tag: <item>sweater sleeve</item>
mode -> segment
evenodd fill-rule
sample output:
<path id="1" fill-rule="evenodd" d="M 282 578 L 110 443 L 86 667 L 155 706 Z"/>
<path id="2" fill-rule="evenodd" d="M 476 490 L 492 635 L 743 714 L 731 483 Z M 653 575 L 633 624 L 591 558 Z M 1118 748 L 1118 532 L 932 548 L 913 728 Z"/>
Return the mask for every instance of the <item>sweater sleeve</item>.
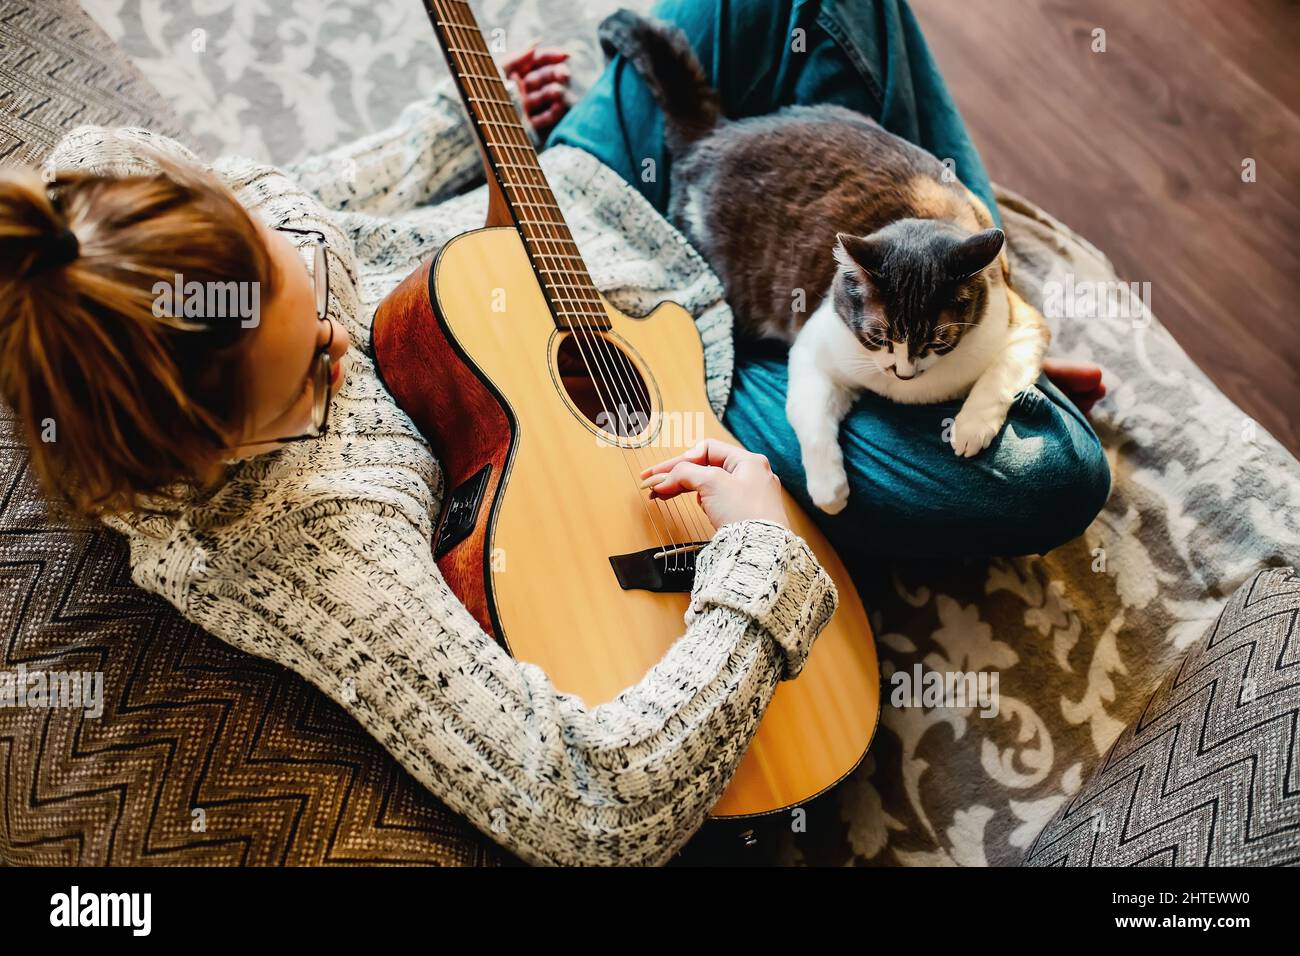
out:
<path id="1" fill-rule="evenodd" d="M 477 139 L 450 77 L 441 81 L 431 97 L 409 104 L 390 127 L 286 167 L 286 171 L 331 209 L 380 217 L 391 216 L 418 205 L 438 202 L 481 182 L 483 173 Z M 523 102 L 515 84 L 507 84 L 517 109 Z M 534 142 L 538 143 L 529 123 L 524 123 Z"/>
<path id="2" fill-rule="evenodd" d="M 274 546 L 205 566 L 200 577 L 187 566 L 182 608 L 190 618 L 236 647 L 288 666 L 340 703 L 426 787 L 503 846 L 533 864 L 661 864 L 673 856 L 702 823 L 730 780 L 779 681 L 797 673 L 838 601 L 834 585 L 801 539 L 774 523 L 746 522 L 724 527 L 700 554 L 686 632 L 642 680 L 609 702 L 589 708 L 576 696 L 559 692 L 539 667 L 513 660 L 476 622 L 445 585 L 420 530 L 380 506 L 348 503 L 276 531 Z M 165 562 L 189 565 L 182 554 Z"/>
<path id="3" fill-rule="evenodd" d="M 200 159 L 189 149 L 178 141 L 142 128 L 128 127 L 107 127 L 84 125 L 71 130 L 59 141 L 44 162 L 44 166 L 51 171 L 74 170 L 105 176 L 155 175 L 160 169 L 154 157 L 160 156 L 174 162 L 191 165 L 202 165 Z"/>

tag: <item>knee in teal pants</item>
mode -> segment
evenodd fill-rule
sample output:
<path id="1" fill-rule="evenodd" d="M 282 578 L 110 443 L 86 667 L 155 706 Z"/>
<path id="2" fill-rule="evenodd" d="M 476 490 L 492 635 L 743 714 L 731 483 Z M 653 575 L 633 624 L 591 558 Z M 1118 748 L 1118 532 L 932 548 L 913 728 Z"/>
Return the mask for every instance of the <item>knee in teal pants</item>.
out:
<path id="1" fill-rule="evenodd" d="M 1019 395 L 1009 411 L 1007 424 L 988 449 L 972 459 L 957 457 L 947 439 L 961 401 L 924 405 L 900 405 L 871 393 L 864 394 L 842 423 L 841 440 L 850 488 L 848 507 L 834 518 L 818 511 L 808 498 L 798 442 L 784 414 L 787 373 L 785 359 L 753 356 L 739 363 L 725 424 L 747 448 L 765 454 L 783 483 L 810 510 L 845 558 L 878 556 L 946 558 L 1043 553 L 1078 536 L 1102 508 L 1111 489 L 1109 467 L 1086 417 L 1045 378 Z"/>
<path id="2" fill-rule="evenodd" d="M 1094 431 L 1070 401 L 1044 378 L 1016 399 L 1005 427 L 990 448 L 974 459 L 958 459 L 945 440 L 945 419 L 953 419 L 961 403 L 903 406 L 865 394 L 843 422 L 841 439 L 850 485 L 849 506 L 834 518 L 812 509 L 827 533 L 844 555 L 950 557 L 1043 553 L 1081 533 L 1103 507 L 1110 488 L 1109 466 Z M 653 14 L 682 27 L 721 97 L 726 115 L 737 118 L 768 113 L 790 104 L 836 103 L 875 117 L 886 128 L 952 162 L 959 178 L 998 215 L 988 176 L 905 0 L 661 0 Z M 556 128 L 547 142 L 584 148 L 619 173 L 662 212 L 666 210 L 671 172 L 659 109 L 635 70 L 621 57 L 614 58 L 593 87 Z M 725 423 L 749 449 L 765 454 L 786 486 L 808 504 L 798 445 L 784 414 L 787 384 L 784 355 L 741 348 Z"/>

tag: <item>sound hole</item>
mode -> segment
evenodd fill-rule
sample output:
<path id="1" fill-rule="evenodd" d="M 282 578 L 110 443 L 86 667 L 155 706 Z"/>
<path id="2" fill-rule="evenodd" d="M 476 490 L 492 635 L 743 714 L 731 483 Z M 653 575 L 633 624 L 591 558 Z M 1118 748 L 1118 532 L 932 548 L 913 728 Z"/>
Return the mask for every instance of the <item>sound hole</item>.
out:
<path id="1" fill-rule="evenodd" d="M 644 433 L 650 422 L 649 390 L 635 365 L 618 345 L 596 332 L 581 332 L 576 335 L 565 333 L 557 349 L 557 366 L 561 381 L 572 402 L 593 425 L 620 438 L 631 438 Z"/>

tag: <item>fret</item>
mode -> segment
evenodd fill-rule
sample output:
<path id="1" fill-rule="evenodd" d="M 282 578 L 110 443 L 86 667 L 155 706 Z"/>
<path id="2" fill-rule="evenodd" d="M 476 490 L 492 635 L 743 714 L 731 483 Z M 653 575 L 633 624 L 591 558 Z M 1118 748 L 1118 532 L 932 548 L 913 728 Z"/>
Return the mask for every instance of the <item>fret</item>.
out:
<path id="1" fill-rule="evenodd" d="M 477 121 L 480 126 L 494 127 L 496 131 L 517 132 L 525 136 L 522 126 L 510 120 L 493 119 L 484 117 L 478 117 Z M 494 147 L 523 150 L 527 149 L 531 150 L 531 143 L 518 142 L 510 143 L 497 140 L 486 140 L 484 144 Z"/>
<path id="2" fill-rule="evenodd" d="M 549 185 L 545 179 L 544 173 L 540 166 L 526 167 L 518 164 L 500 163 L 499 167 L 505 170 L 509 170 L 514 178 L 508 178 L 506 181 L 508 185 L 516 185 L 522 190 L 533 190 L 540 193 L 547 193 L 544 197 L 548 201 L 554 198 L 549 193 Z M 540 181 L 527 182 L 523 178 L 525 172 L 534 176 Z"/>
<path id="3" fill-rule="evenodd" d="M 553 203 L 540 203 L 524 201 L 516 201 L 514 205 L 527 207 L 551 209 L 557 211 L 561 211 L 560 207 Z M 560 223 L 549 223 L 552 224 L 562 224 Z"/>
<path id="4" fill-rule="evenodd" d="M 499 131 L 519 134 L 521 141 L 513 142 L 490 141 L 487 145 L 524 151 L 533 152 L 532 145 L 520 121 L 516 118 L 503 119 L 481 116 L 477 118 L 481 125 L 495 127 Z M 466 97 L 472 102 L 472 98 Z"/>
<path id="5" fill-rule="evenodd" d="M 550 220 L 546 221 L 520 218 L 517 222 L 521 225 L 542 226 L 564 226 L 565 224 L 561 221 Z M 516 203 L 516 205 L 533 205 L 524 203 Z"/>
<path id="6" fill-rule="evenodd" d="M 470 55 L 479 57 L 490 61 L 495 65 L 495 61 L 489 52 L 484 51 L 467 49 L 446 44 L 445 49 L 449 52 L 465 55 Z"/>
<path id="7" fill-rule="evenodd" d="M 541 262 L 537 263 L 537 271 L 544 281 L 549 284 L 556 281 L 556 277 L 572 280 L 577 280 L 585 285 L 591 282 L 579 257 L 568 257 L 557 255 L 547 256 L 543 255 L 537 258 L 560 260 L 566 258 L 572 258 L 579 264 L 577 268 L 559 265 L 549 266 Z"/>
<path id="8" fill-rule="evenodd" d="M 567 238 L 547 238 L 543 237 L 539 238 L 535 238 L 530 236 L 524 236 L 528 241 L 555 242 L 576 246 L 577 244 L 574 240 Z"/>
<path id="9" fill-rule="evenodd" d="M 576 289 L 584 291 L 590 290 L 594 290 L 594 286 L 587 285 L 552 282 L 548 280 L 548 285 L 553 288 L 563 288 Z"/>
<path id="10" fill-rule="evenodd" d="M 520 150 L 526 152 L 530 155 L 535 155 L 531 143 L 516 114 L 512 113 L 512 117 L 507 119 L 479 117 L 480 124 L 496 128 L 509 134 L 514 133 L 519 135 L 521 141 L 513 142 L 490 141 L 487 145 Z"/>
<path id="11" fill-rule="evenodd" d="M 486 147 L 493 149 L 500 150 L 513 149 L 521 152 L 526 148 L 521 144 L 510 144 L 502 143 L 498 140 L 490 139 L 484 134 L 483 141 Z M 485 134 L 488 131 L 484 130 Z"/>
<path id="12" fill-rule="evenodd" d="M 572 282 L 557 282 L 550 276 L 558 274 L 567 278 L 585 280 L 585 278 L 576 273 L 566 270 L 545 270 L 547 276 L 545 280 L 548 288 L 553 289 L 570 289 L 594 295 L 598 294 L 596 288 L 585 281 L 581 281 L 576 284 Z M 566 299 L 573 300 L 571 295 Z"/>
<path id="13" fill-rule="evenodd" d="M 604 317 L 604 311 L 603 304 L 597 299 L 582 301 L 561 299 L 559 304 L 555 305 L 555 311 L 559 315 L 567 317 L 573 316 L 586 317 Z"/>
<path id="14" fill-rule="evenodd" d="M 592 302 L 598 293 L 594 286 L 582 283 L 577 284 L 571 283 L 558 282 L 548 277 L 556 271 L 548 270 L 548 276 L 545 280 L 548 288 L 555 290 L 562 289 L 578 290 L 585 295 L 589 293 L 593 297 L 586 300 Z M 567 278 L 579 279 L 579 276 L 575 273 L 559 272 Z M 571 296 L 564 296 L 569 301 L 580 301 Z"/>

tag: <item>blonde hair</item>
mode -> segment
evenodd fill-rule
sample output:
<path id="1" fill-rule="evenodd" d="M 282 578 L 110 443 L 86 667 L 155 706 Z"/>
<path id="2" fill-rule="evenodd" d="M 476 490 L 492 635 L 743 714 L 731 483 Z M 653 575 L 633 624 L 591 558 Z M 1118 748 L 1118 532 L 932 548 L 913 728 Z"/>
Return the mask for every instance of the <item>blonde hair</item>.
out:
<path id="1" fill-rule="evenodd" d="M 222 472 L 222 453 L 242 436 L 245 412 L 240 375 L 252 330 L 237 315 L 177 318 L 156 308 L 155 284 L 185 282 L 258 282 L 263 302 L 270 297 L 273 265 L 256 225 L 231 192 L 211 174 L 157 157 L 159 174 L 116 177 L 79 173 L 60 175 L 49 185 L 31 169 L 0 169 L 0 393 L 23 423 L 35 471 L 48 494 L 81 515 L 96 516 L 132 510 L 148 497 L 173 495 L 175 486 L 211 486 Z"/>

